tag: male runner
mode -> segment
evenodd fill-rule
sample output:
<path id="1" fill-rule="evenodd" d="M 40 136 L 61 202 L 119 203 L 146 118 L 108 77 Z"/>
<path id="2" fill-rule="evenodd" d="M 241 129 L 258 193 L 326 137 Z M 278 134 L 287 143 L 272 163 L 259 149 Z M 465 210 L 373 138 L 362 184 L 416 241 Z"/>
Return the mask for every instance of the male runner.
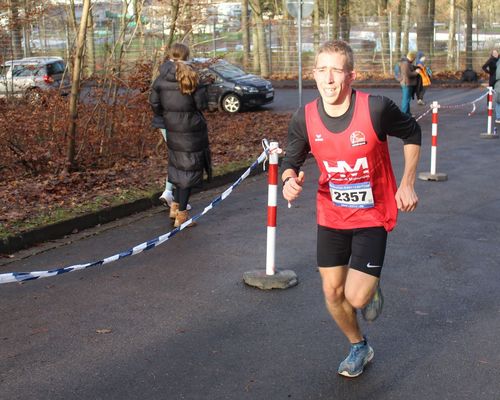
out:
<path id="1" fill-rule="evenodd" d="M 357 309 L 361 310 L 365 320 L 374 321 L 381 312 L 383 303 L 379 280 L 385 254 L 387 235 L 395 226 L 398 211 L 413 211 L 419 201 L 414 189 L 416 170 L 420 152 L 421 130 L 415 119 L 401 111 L 389 98 L 374 96 L 352 89 L 351 85 L 355 78 L 353 51 L 347 43 L 342 41 L 328 41 L 321 46 L 315 58 L 314 76 L 320 97 L 296 111 L 289 125 L 288 143 L 282 169 L 283 195 L 286 200 L 293 201 L 300 195 L 305 178 L 303 171 L 299 171 L 309 151 L 316 159 L 320 173 L 317 196 L 317 259 L 327 309 L 351 344 L 349 355 L 339 366 L 338 373 L 349 378 L 362 374 L 365 365 L 373 358 L 374 351 L 362 334 L 357 319 Z M 392 169 L 387 142 L 388 135 L 403 139 L 405 167 L 399 187 L 397 187 Z"/>

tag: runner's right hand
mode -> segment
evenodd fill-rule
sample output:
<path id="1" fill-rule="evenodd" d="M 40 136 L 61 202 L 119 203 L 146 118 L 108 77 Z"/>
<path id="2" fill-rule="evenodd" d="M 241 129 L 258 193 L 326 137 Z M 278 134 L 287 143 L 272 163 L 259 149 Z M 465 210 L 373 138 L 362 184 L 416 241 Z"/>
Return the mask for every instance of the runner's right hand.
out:
<path id="1" fill-rule="evenodd" d="M 302 191 L 302 187 L 304 182 L 304 172 L 300 170 L 298 177 L 293 177 L 287 180 L 283 187 L 283 196 L 287 201 L 291 202 L 298 198 L 298 197 Z"/>

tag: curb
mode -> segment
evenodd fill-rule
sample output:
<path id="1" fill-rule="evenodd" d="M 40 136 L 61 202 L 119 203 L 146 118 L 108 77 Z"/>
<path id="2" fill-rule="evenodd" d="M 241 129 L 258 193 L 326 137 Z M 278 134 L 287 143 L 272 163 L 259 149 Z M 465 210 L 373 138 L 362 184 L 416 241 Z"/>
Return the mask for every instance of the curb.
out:
<path id="1" fill-rule="evenodd" d="M 143 198 L 132 202 L 110 207 L 94 212 L 49 225 L 8 237 L 4 239 L 0 239 L 0 254 L 7 255 L 29 248 L 42 243 L 58 239 L 98 225 L 108 223 L 157 206 L 161 205 L 159 198 L 162 192 L 158 192 L 151 197 Z M 249 167 L 245 167 L 213 178 L 211 182 L 204 182 L 203 188 L 197 188 L 192 191 L 193 195 L 200 192 L 216 188 L 233 182 L 240 177 L 242 173 L 246 171 Z M 262 168 L 257 168 L 250 172 L 250 176 L 258 175 L 263 172 Z"/>

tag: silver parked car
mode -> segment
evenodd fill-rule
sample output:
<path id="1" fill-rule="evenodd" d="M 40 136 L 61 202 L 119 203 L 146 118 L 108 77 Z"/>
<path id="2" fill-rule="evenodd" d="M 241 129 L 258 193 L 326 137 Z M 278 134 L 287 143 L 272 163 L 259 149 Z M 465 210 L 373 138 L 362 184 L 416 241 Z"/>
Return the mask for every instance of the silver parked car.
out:
<path id="1" fill-rule="evenodd" d="M 69 78 L 65 72 L 66 65 L 61 57 L 29 57 L 21 59 L 7 61 L 0 65 L 0 98 L 12 95 L 17 97 L 24 96 L 31 98 L 38 98 L 42 92 L 54 89 L 59 89 L 63 81 L 62 87 L 66 89 L 69 87 Z"/>

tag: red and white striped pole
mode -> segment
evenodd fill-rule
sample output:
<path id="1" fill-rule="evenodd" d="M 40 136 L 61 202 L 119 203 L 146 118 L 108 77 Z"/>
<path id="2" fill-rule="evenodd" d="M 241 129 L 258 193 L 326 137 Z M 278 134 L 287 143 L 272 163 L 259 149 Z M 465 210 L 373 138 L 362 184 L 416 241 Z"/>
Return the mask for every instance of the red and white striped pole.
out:
<path id="1" fill-rule="evenodd" d="M 431 152 L 431 156 L 430 173 L 419 173 L 419 179 L 426 180 L 439 181 L 443 181 L 447 180 L 447 175 L 442 173 L 437 173 L 436 170 L 437 148 L 438 144 L 437 140 L 438 136 L 438 110 L 440 107 L 438 102 L 434 101 L 431 106 L 432 110 L 432 129 Z"/>
<path id="2" fill-rule="evenodd" d="M 493 89 L 492 87 L 488 87 L 488 93 L 487 97 L 488 101 L 487 102 L 488 106 L 488 110 L 487 115 L 488 115 L 487 122 L 487 134 L 491 134 L 492 127 L 493 113 Z"/>
<path id="3" fill-rule="evenodd" d="M 487 132 L 485 133 L 481 133 L 480 136 L 482 138 L 498 138 L 497 134 L 492 133 L 493 117 L 493 87 L 488 87 L 487 103 L 488 107 L 487 114 Z"/>
<path id="4" fill-rule="evenodd" d="M 275 265 L 277 213 L 278 177 L 278 165 L 280 149 L 277 142 L 271 142 L 268 147 L 269 151 L 268 196 L 267 219 L 267 238 L 266 261 L 266 269 L 246 271 L 243 276 L 243 280 L 247 285 L 257 287 L 264 290 L 273 289 L 286 289 L 297 285 L 298 281 L 297 275 L 292 270 L 277 269 Z"/>
<path id="5" fill-rule="evenodd" d="M 438 116 L 439 104 L 436 102 L 432 102 L 432 126 L 431 133 L 432 131 L 431 154 L 431 160 L 430 173 L 434 175 L 436 174 L 436 164 L 437 152 L 438 124 L 438 120 L 439 120 Z"/>
<path id="6" fill-rule="evenodd" d="M 278 142 L 270 142 L 270 146 L 268 184 L 268 196 L 267 219 L 267 240 L 266 263 L 266 275 L 274 275 L 276 270 L 275 265 L 276 230 L 277 222 L 277 204 L 278 182 Z"/>

